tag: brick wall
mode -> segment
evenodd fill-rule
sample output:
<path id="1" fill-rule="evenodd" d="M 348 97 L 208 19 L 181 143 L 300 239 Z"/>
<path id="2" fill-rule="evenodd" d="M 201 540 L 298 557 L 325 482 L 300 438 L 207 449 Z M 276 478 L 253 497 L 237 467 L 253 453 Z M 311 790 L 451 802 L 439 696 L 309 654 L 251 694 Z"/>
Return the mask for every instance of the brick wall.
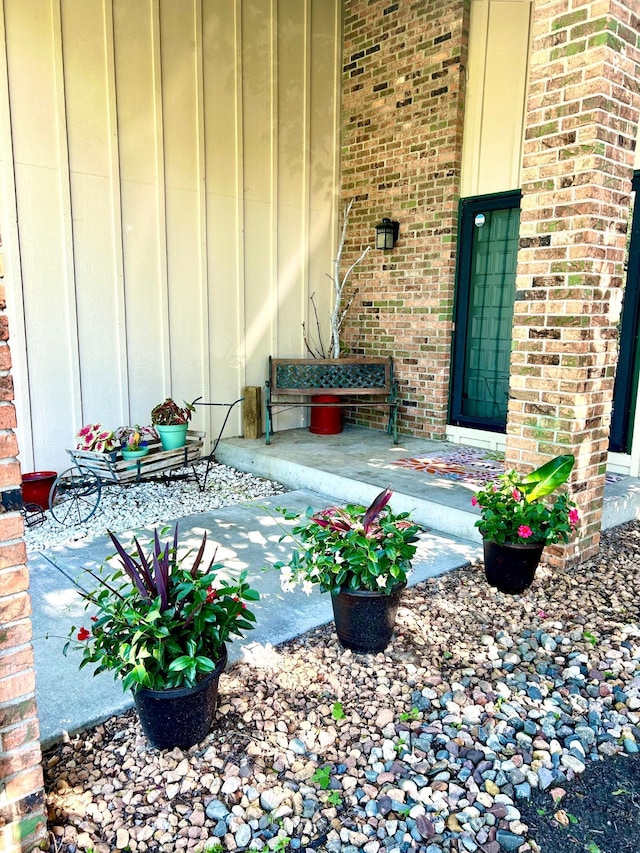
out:
<path id="1" fill-rule="evenodd" d="M 640 21 L 625 5 L 605 0 L 566 3 L 555 0 L 537 0 L 535 7 L 522 189 L 523 193 L 507 445 L 507 463 L 524 470 L 557 453 L 574 451 L 577 461 L 572 487 L 582 514 L 581 539 L 564 559 L 583 558 L 594 552 L 598 544 L 617 347 L 617 335 L 636 131 L 640 107 L 637 38 Z"/>
<path id="2" fill-rule="evenodd" d="M 13 430 L 16 426 L 11 375 L 11 357 L 8 341 L 9 336 L 3 283 L 0 283 L 0 848 L 5 853 L 31 850 L 41 842 L 46 832 L 39 732 L 35 699 L 35 677 L 31 635 L 29 582 L 21 512 L 20 469 L 17 460 L 18 446 Z M 2 248 L 0 240 L 0 282 L 4 279 Z"/>
<path id="3" fill-rule="evenodd" d="M 469 0 L 427 0 L 418 4 L 410 0 L 346 0 L 344 23 L 342 198 L 355 198 L 344 256 L 345 269 L 374 238 L 374 226 L 385 215 L 400 222 L 400 236 L 394 252 L 372 251 L 353 275 L 353 285 L 359 289 L 348 317 L 344 337 L 356 353 L 393 356 L 404 402 L 399 422 L 402 431 L 437 437 L 444 436 L 447 414 L 463 118 L 465 69 L 468 44 Z M 373 426 L 384 427 L 380 414 L 372 413 L 361 421 Z"/>

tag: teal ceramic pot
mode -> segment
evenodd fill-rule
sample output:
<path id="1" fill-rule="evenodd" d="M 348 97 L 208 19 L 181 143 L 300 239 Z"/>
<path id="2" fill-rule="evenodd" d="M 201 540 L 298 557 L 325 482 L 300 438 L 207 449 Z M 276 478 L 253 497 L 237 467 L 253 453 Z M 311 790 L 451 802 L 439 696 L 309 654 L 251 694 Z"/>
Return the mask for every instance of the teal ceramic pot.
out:
<path id="1" fill-rule="evenodd" d="M 130 459 L 137 459 L 142 458 L 149 453 L 149 447 L 142 447 L 137 450 L 132 450 L 122 449 L 122 453 L 123 459 L 129 460 Z"/>
<path id="2" fill-rule="evenodd" d="M 179 448 L 185 446 L 188 428 L 188 424 L 164 425 L 157 425 L 156 423 L 155 428 L 160 438 L 163 450 L 170 450 Z"/>

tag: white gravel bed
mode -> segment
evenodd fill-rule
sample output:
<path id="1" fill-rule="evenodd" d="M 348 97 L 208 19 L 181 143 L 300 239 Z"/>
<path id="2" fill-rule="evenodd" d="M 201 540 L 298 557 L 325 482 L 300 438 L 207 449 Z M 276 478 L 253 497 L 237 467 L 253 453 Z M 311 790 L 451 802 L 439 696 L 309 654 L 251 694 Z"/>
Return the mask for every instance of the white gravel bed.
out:
<path id="1" fill-rule="evenodd" d="M 166 482 L 145 482 L 127 485 L 108 484 L 103 486 L 96 513 L 80 525 L 62 525 L 56 521 L 48 510 L 44 513 L 45 523 L 24 526 L 27 551 L 35 551 L 105 533 L 107 529 L 115 532 L 133 527 L 141 527 L 161 523 L 193 513 L 206 512 L 226 506 L 286 492 L 286 488 L 278 483 L 243 472 L 221 464 L 216 463 L 210 466 L 204 490 L 200 489 L 193 475 L 188 479 L 176 479 Z M 204 482 L 206 461 L 195 466 L 200 482 Z M 180 476 L 193 472 L 189 467 L 175 470 L 172 474 Z"/>

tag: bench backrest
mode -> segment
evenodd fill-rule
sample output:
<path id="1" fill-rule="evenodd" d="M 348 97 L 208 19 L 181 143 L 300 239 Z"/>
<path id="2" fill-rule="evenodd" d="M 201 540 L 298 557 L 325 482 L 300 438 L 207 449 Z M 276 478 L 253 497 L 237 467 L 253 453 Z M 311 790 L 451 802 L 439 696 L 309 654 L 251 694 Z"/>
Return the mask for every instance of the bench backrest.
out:
<path id="1" fill-rule="evenodd" d="M 390 394 L 393 384 L 392 357 L 386 358 L 348 358 L 336 360 L 312 359 L 280 359 L 270 358 L 270 384 L 272 393 L 289 394 L 314 394 L 320 391 L 329 394 Z"/>

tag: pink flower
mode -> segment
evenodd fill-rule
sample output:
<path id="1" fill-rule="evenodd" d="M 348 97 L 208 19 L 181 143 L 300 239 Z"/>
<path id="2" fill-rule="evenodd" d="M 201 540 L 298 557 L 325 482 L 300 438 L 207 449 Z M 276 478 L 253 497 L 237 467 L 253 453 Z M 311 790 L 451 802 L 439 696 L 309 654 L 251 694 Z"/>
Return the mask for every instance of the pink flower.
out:
<path id="1" fill-rule="evenodd" d="M 514 501 L 519 502 L 522 498 L 522 496 L 518 489 L 514 488 L 511 494 Z"/>
<path id="2" fill-rule="evenodd" d="M 473 495 L 471 499 L 471 503 L 474 507 L 478 505 L 478 500 L 476 496 L 477 495 Z"/>
<path id="3" fill-rule="evenodd" d="M 576 527 L 579 521 L 579 515 L 578 510 L 574 508 L 569 511 L 569 522 L 572 527 Z"/>
<path id="4" fill-rule="evenodd" d="M 520 525 L 518 529 L 518 536 L 522 538 L 528 538 L 532 536 L 532 532 L 531 528 L 527 525 Z"/>

